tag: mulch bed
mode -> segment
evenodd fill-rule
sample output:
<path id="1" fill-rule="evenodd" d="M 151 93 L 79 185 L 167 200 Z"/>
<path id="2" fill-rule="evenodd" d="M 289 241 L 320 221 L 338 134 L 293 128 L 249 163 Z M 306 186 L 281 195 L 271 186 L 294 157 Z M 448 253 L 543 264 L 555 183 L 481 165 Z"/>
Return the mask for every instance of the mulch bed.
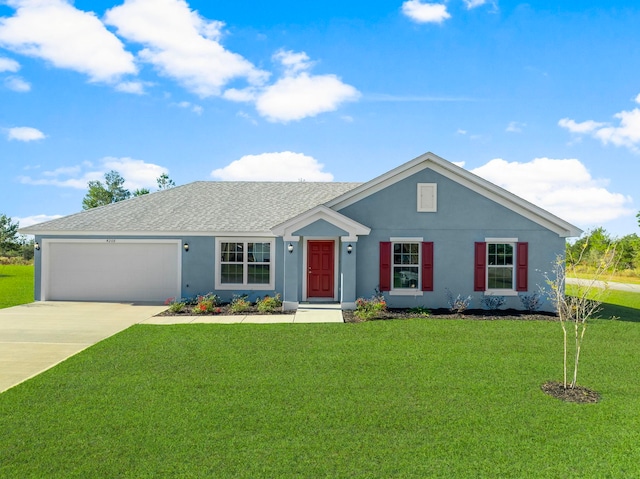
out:
<path id="1" fill-rule="evenodd" d="M 564 387 L 563 383 L 555 381 L 551 381 L 545 383 L 541 386 L 542 390 L 547 394 L 558 399 L 568 402 L 587 404 L 599 402 L 601 396 L 597 392 L 582 386 L 575 386 L 574 388 Z"/>
<path id="2" fill-rule="evenodd" d="M 251 306 L 248 310 L 241 312 L 234 312 L 230 310 L 230 306 L 228 304 L 215 307 L 213 312 L 195 312 L 195 308 L 191 306 L 186 306 L 181 312 L 172 312 L 168 309 L 156 315 L 157 316 L 194 316 L 231 315 L 231 316 L 236 315 L 241 316 L 248 315 L 291 314 L 295 314 L 295 311 L 284 311 L 278 310 L 271 313 L 259 312 L 256 306 Z"/>
<path id="3" fill-rule="evenodd" d="M 426 317 L 434 319 L 458 319 L 481 320 L 509 320 L 532 321 L 558 321 L 558 317 L 555 313 L 541 312 L 529 312 L 511 309 L 492 311 L 473 309 L 466 310 L 463 314 L 456 314 L 447 309 L 436 309 L 429 312 L 428 316 L 424 316 L 414 313 L 407 309 L 388 309 L 386 312 L 380 313 L 377 317 L 369 320 L 380 320 L 403 319 Z M 355 316 L 353 311 L 343 311 L 343 315 L 345 322 L 362 322 L 362 320 Z"/>

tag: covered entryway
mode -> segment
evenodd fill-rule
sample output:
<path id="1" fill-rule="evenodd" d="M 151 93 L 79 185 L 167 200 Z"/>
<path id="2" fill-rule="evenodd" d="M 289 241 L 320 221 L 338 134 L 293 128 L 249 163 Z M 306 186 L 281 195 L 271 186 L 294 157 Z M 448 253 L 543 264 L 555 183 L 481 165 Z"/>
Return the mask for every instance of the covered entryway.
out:
<path id="1" fill-rule="evenodd" d="M 90 240 L 72 240 L 44 239 L 42 246 L 42 277 L 41 300 L 94 301 L 117 301 L 162 302 L 171 297 L 180 297 L 181 281 L 181 244 L 179 240 L 136 240 L 114 239 Z"/>
<path id="2" fill-rule="evenodd" d="M 309 299 L 321 298 L 334 299 L 335 271 L 335 242 L 323 240 L 310 240 L 307 244 L 307 295 Z"/>

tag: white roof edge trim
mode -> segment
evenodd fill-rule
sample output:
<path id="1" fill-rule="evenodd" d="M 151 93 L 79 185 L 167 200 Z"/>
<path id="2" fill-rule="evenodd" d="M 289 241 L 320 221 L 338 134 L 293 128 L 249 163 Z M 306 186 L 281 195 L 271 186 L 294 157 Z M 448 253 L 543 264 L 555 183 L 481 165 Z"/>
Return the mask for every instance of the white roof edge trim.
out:
<path id="1" fill-rule="evenodd" d="M 181 232 L 159 231 L 85 231 L 81 232 L 77 231 L 44 231 L 31 232 L 27 234 L 38 236 L 57 237 L 125 237 L 139 237 L 143 238 L 152 237 L 181 238 L 186 237 L 204 236 L 211 237 L 259 237 L 272 238 L 276 236 L 270 231 L 250 232 L 221 231 L 199 232 L 193 232 L 185 231 Z"/>
<path id="2" fill-rule="evenodd" d="M 355 237 L 358 235 L 368 235 L 372 229 L 352 219 L 345 216 L 338 212 L 323 205 L 319 205 L 288 220 L 272 228 L 272 233 L 277 236 L 292 237 L 292 233 L 319 220 L 325 220 L 334 226 L 347 232 L 349 237 Z"/>
<path id="3" fill-rule="evenodd" d="M 326 203 L 326 206 L 338 211 L 359 201 L 426 168 L 430 168 L 434 171 L 482 195 L 548 229 L 556 233 L 561 237 L 576 237 L 582 235 L 582 230 L 551 213 L 484 179 L 430 152 L 428 152 L 400 166 L 350 191 Z"/>

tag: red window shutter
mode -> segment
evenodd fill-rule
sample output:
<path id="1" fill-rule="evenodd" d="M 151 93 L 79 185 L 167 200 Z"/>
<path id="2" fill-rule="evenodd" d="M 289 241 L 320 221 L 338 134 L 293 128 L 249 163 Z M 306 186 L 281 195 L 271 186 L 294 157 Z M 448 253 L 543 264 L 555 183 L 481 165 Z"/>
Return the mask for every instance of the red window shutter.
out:
<path id="1" fill-rule="evenodd" d="M 517 265 L 516 270 L 516 290 L 520 292 L 521 291 L 523 292 L 528 291 L 528 243 L 524 242 L 517 243 L 516 258 Z"/>
<path id="2" fill-rule="evenodd" d="M 390 291 L 391 287 L 391 246 L 391 242 L 380 242 L 380 252 L 379 275 L 379 285 L 380 291 Z"/>
<path id="3" fill-rule="evenodd" d="M 474 291 L 486 291 L 486 242 L 475 242 L 475 253 L 474 276 Z"/>
<path id="4" fill-rule="evenodd" d="M 433 271 L 434 253 L 434 246 L 433 242 L 422 242 L 422 291 L 433 291 L 434 287 L 434 275 Z"/>

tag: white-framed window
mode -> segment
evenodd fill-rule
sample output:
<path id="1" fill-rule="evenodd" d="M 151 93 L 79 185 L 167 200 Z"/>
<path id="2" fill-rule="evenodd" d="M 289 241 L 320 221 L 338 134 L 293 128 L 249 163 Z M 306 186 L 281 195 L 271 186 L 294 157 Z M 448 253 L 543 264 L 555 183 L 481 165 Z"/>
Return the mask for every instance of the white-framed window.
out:
<path id="1" fill-rule="evenodd" d="M 216 289 L 242 289 L 265 290 L 274 289 L 275 265 L 274 266 L 275 240 L 266 238 L 217 238 L 216 243 Z"/>
<path id="2" fill-rule="evenodd" d="M 392 256 L 391 260 L 392 274 L 392 290 L 401 290 L 420 291 L 420 281 L 421 273 L 420 269 L 421 263 L 420 259 L 421 249 L 421 241 L 407 240 L 400 240 L 396 241 L 392 241 Z"/>
<path id="3" fill-rule="evenodd" d="M 487 276 L 487 291 L 499 292 L 512 291 L 516 290 L 516 249 L 517 239 L 494 239 L 490 238 L 486 240 L 487 246 L 486 272 Z"/>

